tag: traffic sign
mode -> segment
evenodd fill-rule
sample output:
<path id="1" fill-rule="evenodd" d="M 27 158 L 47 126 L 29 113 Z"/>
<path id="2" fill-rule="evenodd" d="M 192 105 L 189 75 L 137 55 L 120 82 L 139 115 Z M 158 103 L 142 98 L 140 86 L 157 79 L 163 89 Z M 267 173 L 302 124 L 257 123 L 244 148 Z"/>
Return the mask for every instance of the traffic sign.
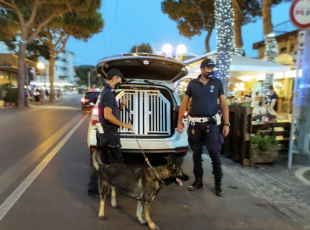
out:
<path id="1" fill-rule="evenodd" d="M 305 41 L 306 39 L 305 40 L 306 35 L 306 31 L 305 30 L 302 30 L 298 31 L 297 45 L 297 49 L 300 50 L 304 50 Z"/>
<path id="2" fill-rule="evenodd" d="M 310 0 L 294 0 L 290 8 L 290 18 L 293 24 L 298 28 L 302 29 L 306 29 L 310 28 Z"/>

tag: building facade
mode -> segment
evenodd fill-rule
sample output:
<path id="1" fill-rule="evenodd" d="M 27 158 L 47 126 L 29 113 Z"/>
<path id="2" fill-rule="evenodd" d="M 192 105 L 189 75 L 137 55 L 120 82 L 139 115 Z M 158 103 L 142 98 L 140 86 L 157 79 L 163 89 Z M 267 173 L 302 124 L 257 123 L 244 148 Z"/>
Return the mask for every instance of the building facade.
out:
<path id="1" fill-rule="evenodd" d="M 54 76 L 54 86 L 57 87 L 74 86 L 74 68 L 73 63 L 74 53 L 65 50 L 57 56 L 55 63 Z M 30 82 L 31 85 L 38 87 L 49 88 L 50 83 L 49 82 L 49 61 L 44 59 L 43 57 L 40 57 L 38 61 L 44 63 L 44 68 L 40 69 L 31 62 L 31 66 L 35 67 L 36 75 L 36 79 Z M 3 55 L 9 55 L 18 57 L 11 53 L 8 48 L 4 43 L 0 41 L 0 54 L 3 54 L 2 59 L 5 57 Z M 2 71 L 2 75 L 8 79 L 8 74 L 4 75 L 3 70 Z M 0 64 L 5 60 L 0 60 Z M 17 68 L 17 64 L 16 64 L 14 68 Z M 0 81 L 4 78 L 0 77 Z M 10 82 L 14 85 L 16 83 Z M 16 71 L 17 74 L 17 69 Z"/>
<path id="2" fill-rule="evenodd" d="M 60 53 L 57 57 L 55 62 L 54 73 L 54 86 L 57 87 L 74 86 L 74 73 L 73 58 L 74 54 L 75 53 L 64 50 L 64 51 Z M 44 59 L 43 57 L 40 57 L 38 61 L 44 63 L 44 69 L 38 70 L 38 74 L 35 81 L 32 81 L 31 84 L 36 86 L 45 87 L 49 88 L 50 83 L 49 82 L 49 61 Z"/>
<path id="3" fill-rule="evenodd" d="M 278 52 L 277 63 L 291 67 L 291 71 L 284 73 L 274 73 L 274 87 L 279 97 L 279 110 L 281 111 L 290 113 L 291 109 L 291 102 L 294 83 L 294 79 L 296 75 L 296 69 L 297 47 L 297 42 L 298 30 L 295 29 L 291 31 L 285 31 L 284 29 L 279 30 L 276 37 L 277 42 L 278 46 Z M 264 59 L 265 53 L 265 45 L 264 40 L 253 44 L 253 49 L 258 50 L 258 59 Z M 281 26 L 290 27 L 289 22 L 281 23 Z M 298 74 L 300 78 L 302 76 L 301 69 Z"/>

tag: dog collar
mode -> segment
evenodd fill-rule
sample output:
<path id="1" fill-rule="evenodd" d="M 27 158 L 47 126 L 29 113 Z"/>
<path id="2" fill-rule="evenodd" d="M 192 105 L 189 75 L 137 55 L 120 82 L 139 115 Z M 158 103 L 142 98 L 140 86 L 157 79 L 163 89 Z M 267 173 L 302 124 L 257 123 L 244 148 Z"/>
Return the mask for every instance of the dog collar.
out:
<path id="1" fill-rule="evenodd" d="M 161 177 L 160 176 L 160 175 L 157 168 L 154 169 L 157 171 L 157 172 L 159 179 L 158 179 L 156 174 L 153 169 L 155 168 L 151 168 L 154 174 L 155 178 L 155 180 L 157 180 L 161 182 L 163 185 L 164 183 Z"/>

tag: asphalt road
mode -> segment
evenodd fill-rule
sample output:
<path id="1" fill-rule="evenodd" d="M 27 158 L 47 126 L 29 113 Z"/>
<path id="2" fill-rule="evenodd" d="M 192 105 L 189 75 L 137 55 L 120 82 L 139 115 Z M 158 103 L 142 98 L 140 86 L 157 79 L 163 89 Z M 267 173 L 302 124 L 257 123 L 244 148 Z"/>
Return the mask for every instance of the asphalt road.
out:
<path id="1" fill-rule="evenodd" d="M 39 106 L 21 111 L 16 109 L 0 109 L 0 230 L 42 230 L 127 229 L 148 229 L 147 225 L 139 225 L 135 215 L 137 202 L 133 199 L 117 194 L 118 209 L 111 208 L 109 195 L 107 199 L 105 212 L 108 217 L 104 220 L 98 220 L 99 199 L 87 196 L 86 190 L 91 171 L 86 140 L 89 116 L 81 114 L 79 100 L 81 95 L 70 95 L 54 106 Z M 191 152 L 187 153 L 182 169 L 192 178 L 189 182 L 185 182 L 183 187 L 172 184 L 162 189 L 151 205 L 151 211 L 154 222 L 162 229 L 281 229 L 300 229 L 298 225 L 263 200 L 254 196 L 234 180 L 234 175 L 225 175 L 223 185 L 225 196 L 220 198 L 215 196 L 213 189 L 212 166 L 204 161 L 204 188 L 194 192 L 190 192 L 185 189 L 193 182 Z M 139 155 L 134 156 L 125 156 L 125 162 L 130 165 L 146 167 L 143 158 Z M 153 163 L 158 164 L 164 163 L 162 158 Z"/>

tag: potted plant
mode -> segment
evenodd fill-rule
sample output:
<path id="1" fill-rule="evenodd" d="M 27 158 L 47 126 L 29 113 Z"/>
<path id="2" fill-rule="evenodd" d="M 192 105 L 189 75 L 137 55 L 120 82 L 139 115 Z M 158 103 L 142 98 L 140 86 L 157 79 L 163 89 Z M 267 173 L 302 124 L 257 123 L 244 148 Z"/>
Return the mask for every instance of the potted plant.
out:
<path id="1" fill-rule="evenodd" d="M 9 98 L 8 95 L 11 88 L 12 90 L 13 85 L 9 83 L 4 84 L 0 85 L 0 89 L 2 96 L 1 95 L 0 98 L 1 96 L 3 101 L 4 100 L 6 106 L 10 106 L 11 105 L 11 101 L 9 100 L 10 96 Z M 1 98 L 0 99 L 1 101 Z"/>
<path id="2" fill-rule="evenodd" d="M 230 104 L 233 106 L 239 106 L 246 107 L 250 107 L 251 103 L 252 102 L 239 102 L 235 101 Z"/>
<path id="3" fill-rule="evenodd" d="M 273 163 L 278 156 L 279 144 L 275 137 L 273 136 L 262 136 L 261 133 L 251 134 L 251 152 L 250 156 L 252 166 L 256 163 Z"/>
<path id="4" fill-rule="evenodd" d="M 10 106 L 10 105 L 14 107 L 15 106 L 16 106 L 18 99 L 18 89 L 16 88 L 8 88 L 7 91 L 6 98 L 5 96 L 6 105 L 9 106 Z"/>

